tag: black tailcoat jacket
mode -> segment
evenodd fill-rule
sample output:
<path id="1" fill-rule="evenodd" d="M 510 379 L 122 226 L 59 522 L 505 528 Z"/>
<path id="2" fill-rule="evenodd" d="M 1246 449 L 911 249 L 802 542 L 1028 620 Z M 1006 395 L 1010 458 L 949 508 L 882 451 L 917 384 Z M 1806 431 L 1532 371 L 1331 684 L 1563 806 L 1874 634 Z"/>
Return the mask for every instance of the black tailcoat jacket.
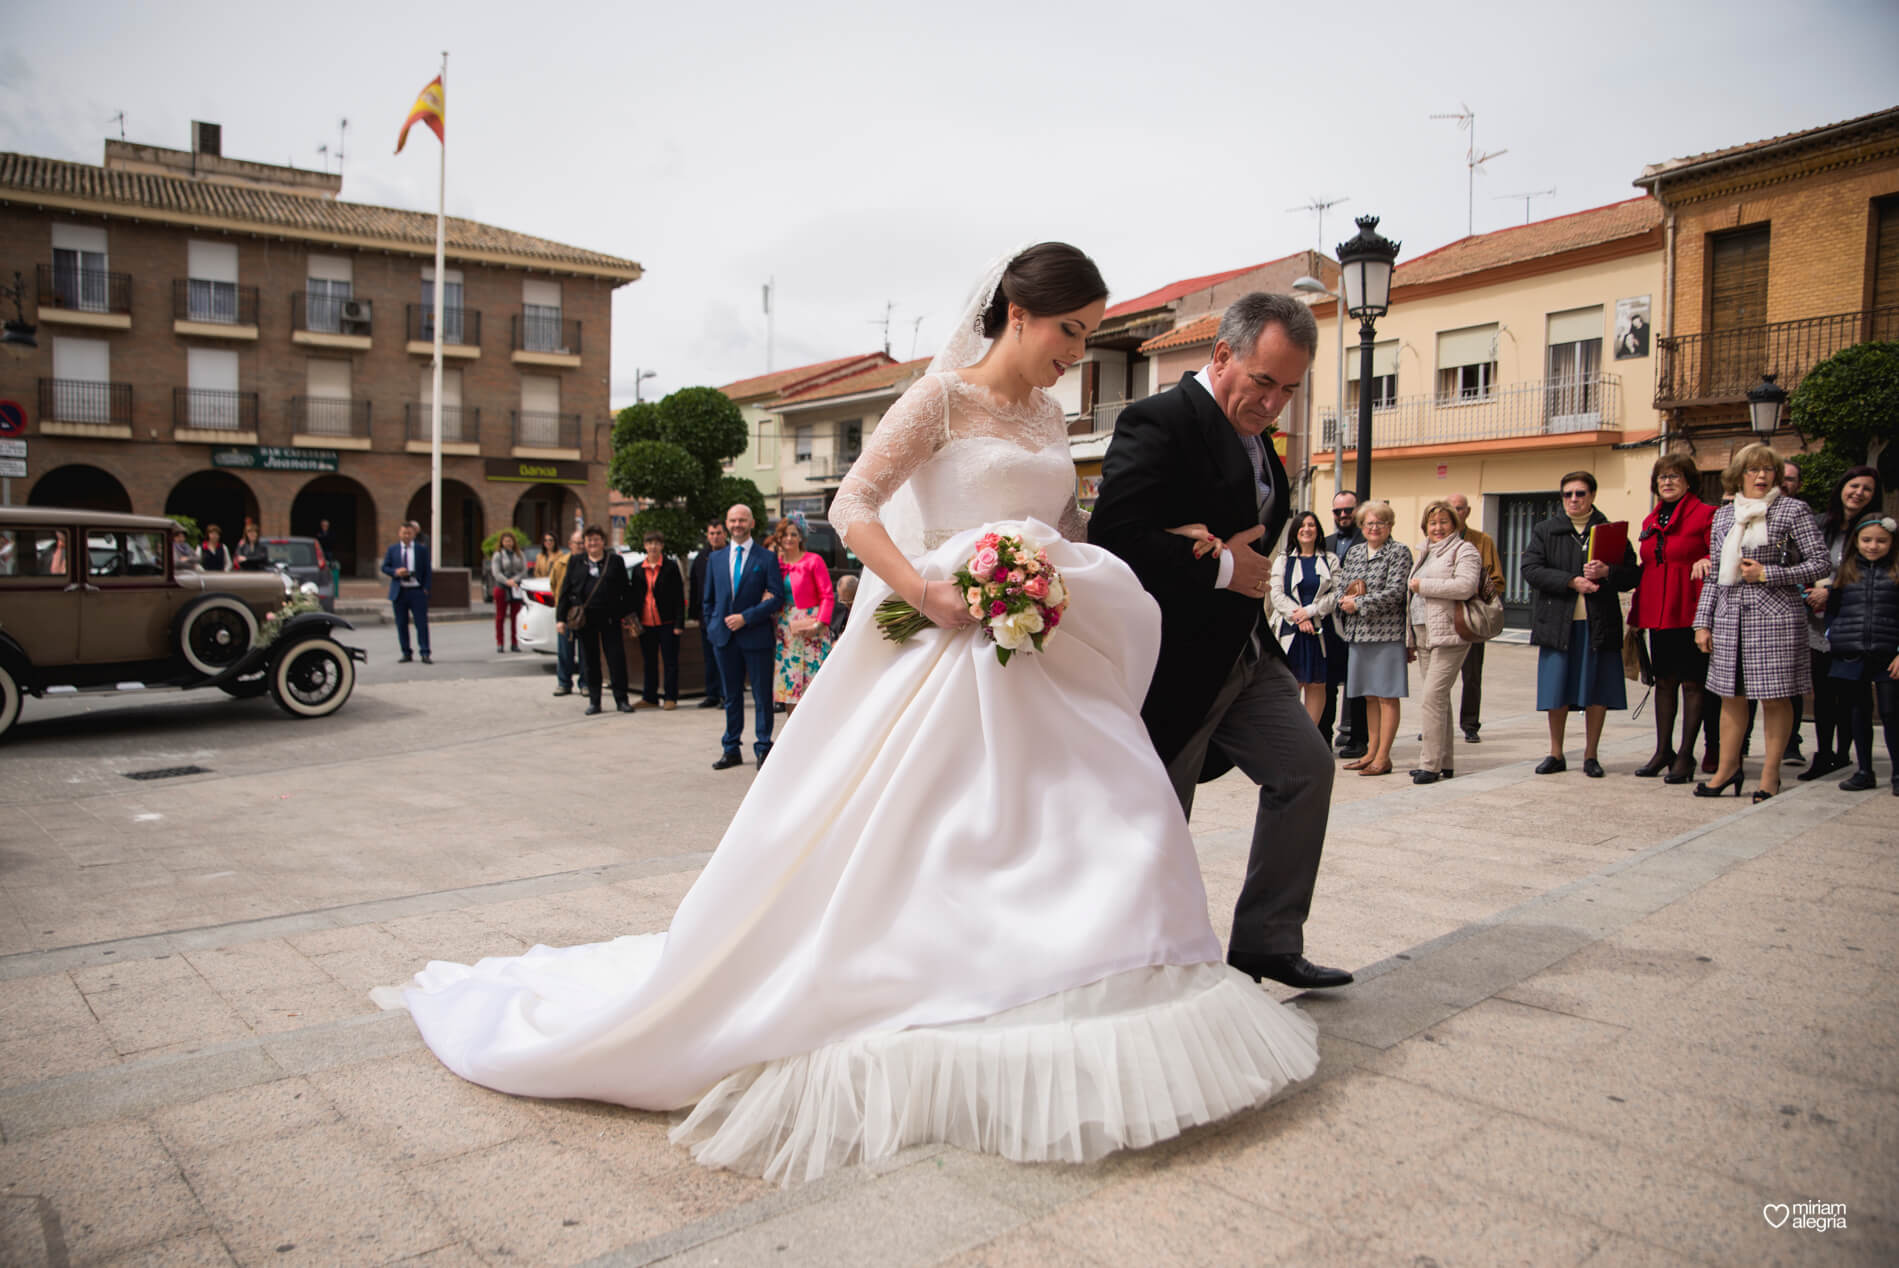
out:
<path id="1" fill-rule="evenodd" d="M 1122 412 L 1104 460 L 1100 492 L 1089 525 L 1089 540 L 1125 560 L 1162 609 L 1162 645 L 1142 715 L 1162 761 L 1171 763 L 1210 714 L 1215 698 L 1259 625 L 1262 655 L 1281 656 L 1278 641 L 1264 630 L 1264 599 L 1216 587 L 1220 562 L 1213 557 L 1193 558 L 1193 541 L 1167 529 L 1199 522 L 1224 541 L 1262 521 L 1266 531 L 1251 547 L 1270 557 L 1291 513 L 1289 477 L 1267 438 L 1262 436 L 1266 477 L 1274 495 L 1263 522 L 1247 458 L 1236 431 L 1210 394 L 1190 375 L 1169 391 L 1137 401 Z"/>

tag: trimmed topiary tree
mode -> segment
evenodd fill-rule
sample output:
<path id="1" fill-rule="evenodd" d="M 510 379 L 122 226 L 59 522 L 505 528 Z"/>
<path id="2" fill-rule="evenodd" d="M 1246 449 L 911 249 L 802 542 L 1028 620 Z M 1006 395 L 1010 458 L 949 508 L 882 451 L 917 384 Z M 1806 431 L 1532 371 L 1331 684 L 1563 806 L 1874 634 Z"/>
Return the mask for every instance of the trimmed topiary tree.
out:
<path id="1" fill-rule="evenodd" d="M 1804 378 L 1789 404 L 1791 423 L 1806 439 L 1822 441 L 1821 449 L 1795 457 L 1802 473 L 1802 498 L 1824 515 L 1833 488 L 1849 468 L 1869 463 L 1878 467 L 1883 487 L 1890 490 L 1899 484 L 1899 446 L 1890 442 L 1899 432 L 1899 341 L 1857 344 L 1820 363 Z"/>
<path id="2" fill-rule="evenodd" d="M 740 501 L 763 523 L 764 497 L 753 482 L 725 475 L 722 464 L 744 452 L 748 431 L 740 408 L 716 388 L 692 387 L 679 390 L 657 402 L 641 402 L 616 414 L 609 482 L 620 493 L 648 504 L 631 518 L 626 529 L 626 545 L 638 550 L 643 533 L 656 529 L 665 535 L 669 552 L 684 555 L 699 542 L 702 525 Z"/>

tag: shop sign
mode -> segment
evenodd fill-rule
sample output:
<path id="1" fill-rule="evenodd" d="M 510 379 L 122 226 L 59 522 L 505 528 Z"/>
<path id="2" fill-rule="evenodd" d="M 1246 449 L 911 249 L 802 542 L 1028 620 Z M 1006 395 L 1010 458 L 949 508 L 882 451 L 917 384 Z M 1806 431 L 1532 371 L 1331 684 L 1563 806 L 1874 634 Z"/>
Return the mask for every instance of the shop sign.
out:
<path id="1" fill-rule="evenodd" d="M 216 468 L 298 472 L 336 472 L 340 468 L 338 451 L 292 447 L 254 446 L 224 446 L 211 451 L 211 465 Z"/>
<path id="2" fill-rule="evenodd" d="M 485 474 L 488 481 L 585 485 L 589 482 L 588 464 L 582 462 L 536 459 L 486 459 Z"/>

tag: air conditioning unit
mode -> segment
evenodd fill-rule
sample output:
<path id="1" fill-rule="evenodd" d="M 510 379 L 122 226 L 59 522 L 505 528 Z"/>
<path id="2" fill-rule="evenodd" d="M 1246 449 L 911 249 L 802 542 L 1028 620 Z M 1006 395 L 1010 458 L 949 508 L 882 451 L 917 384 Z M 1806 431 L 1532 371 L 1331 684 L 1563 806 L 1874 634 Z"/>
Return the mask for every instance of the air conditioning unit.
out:
<path id="1" fill-rule="evenodd" d="M 344 302 L 341 311 L 342 320 L 347 322 L 366 325 L 372 323 L 372 304 L 369 300 L 354 299 Z"/>

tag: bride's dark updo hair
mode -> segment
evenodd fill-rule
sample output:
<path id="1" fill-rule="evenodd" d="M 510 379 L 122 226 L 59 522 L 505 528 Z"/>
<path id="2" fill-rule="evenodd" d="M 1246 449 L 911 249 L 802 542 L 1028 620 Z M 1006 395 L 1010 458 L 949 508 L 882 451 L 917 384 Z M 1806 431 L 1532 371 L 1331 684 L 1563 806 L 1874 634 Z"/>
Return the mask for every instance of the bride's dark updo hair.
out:
<path id="1" fill-rule="evenodd" d="M 1050 316 L 1074 311 L 1108 295 L 1108 289 L 1095 263 L 1078 248 L 1059 242 L 1044 242 L 1025 249 L 1008 264 L 990 305 L 981 318 L 980 331 L 985 338 L 996 338 L 1005 328 L 1011 301 L 1035 316 Z"/>

